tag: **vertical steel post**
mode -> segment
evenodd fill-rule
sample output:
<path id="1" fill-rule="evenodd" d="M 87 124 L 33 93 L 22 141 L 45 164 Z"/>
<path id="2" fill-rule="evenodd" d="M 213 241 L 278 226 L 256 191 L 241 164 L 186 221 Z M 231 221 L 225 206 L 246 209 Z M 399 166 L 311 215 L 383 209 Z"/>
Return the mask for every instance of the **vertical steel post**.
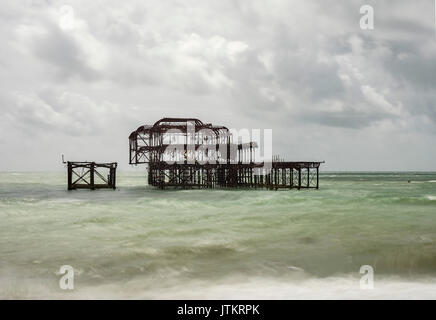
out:
<path id="1" fill-rule="evenodd" d="M 71 162 L 67 162 L 67 178 L 68 190 L 72 190 L 72 164 Z"/>
<path id="2" fill-rule="evenodd" d="M 94 180 L 94 174 L 95 166 L 95 162 L 91 162 L 90 167 L 90 186 L 93 191 L 95 189 Z"/>
<path id="3" fill-rule="evenodd" d="M 311 187 L 310 186 L 310 168 L 308 164 L 307 169 L 307 188 Z"/>
<path id="4" fill-rule="evenodd" d="M 319 167 L 316 167 L 316 189 L 319 189 Z"/>
<path id="5" fill-rule="evenodd" d="M 298 168 L 298 190 L 300 190 L 301 186 L 301 168 Z"/>

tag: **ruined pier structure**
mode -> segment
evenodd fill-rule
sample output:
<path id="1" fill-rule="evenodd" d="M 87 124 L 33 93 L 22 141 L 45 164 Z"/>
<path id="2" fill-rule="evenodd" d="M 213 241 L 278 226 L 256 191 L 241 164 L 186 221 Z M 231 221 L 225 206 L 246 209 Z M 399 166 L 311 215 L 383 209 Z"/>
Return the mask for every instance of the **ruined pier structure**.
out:
<path id="1" fill-rule="evenodd" d="M 256 162 L 254 149 L 258 147 L 256 142 L 240 143 L 233 143 L 233 138 L 228 128 L 204 123 L 197 119 L 191 118 L 164 118 L 151 125 L 143 125 L 129 135 L 130 152 L 129 163 L 134 165 L 141 164 L 148 164 L 148 184 L 164 189 L 168 187 L 191 188 L 262 188 L 275 189 L 284 188 L 291 189 L 314 188 L 319 189 L 319 167 L 321 162 L 288 162 L 284 161 Z"/>

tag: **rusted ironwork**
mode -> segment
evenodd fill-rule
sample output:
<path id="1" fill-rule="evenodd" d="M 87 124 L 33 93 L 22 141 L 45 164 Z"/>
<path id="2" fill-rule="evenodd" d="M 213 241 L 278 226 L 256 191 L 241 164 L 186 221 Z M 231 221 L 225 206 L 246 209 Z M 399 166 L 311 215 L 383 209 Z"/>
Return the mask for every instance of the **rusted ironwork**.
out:
<path id="1" fill-rule="evenodd" d="M 231 134 L 228 128 L 204 123 L 198 119 L 192 118 L 164 118 L 151 125 L 143 125 L 129 135 L 129 163 L 135 165 L 145 163 L 148 167 L 148 184 L 164 189 L 168 187 L 183 188 L 235 188 L 239 187 L 248 188 L 266 188 L 275 190 L 284 188 L 291 189 L 300 189 L 319 188 L 319 167 L 322 162 L 310 162 L 304 161 L 294 162 L 284 161 L 276 157 L 270 163 L 256 162 L 254 149 L 258 147 L 255 142 L 241 143 L 233 143 Z"/>
<path id="2" fill-rule="evenodd" d="M 79 189 L 89 189 L 93 190 L 96 189 L 109 188 L 116 189 L 116 173 L 117 163 L 106 163 L 84 162 L 73 162 L 67 161 L 67 176 L 68 190 Z"/>

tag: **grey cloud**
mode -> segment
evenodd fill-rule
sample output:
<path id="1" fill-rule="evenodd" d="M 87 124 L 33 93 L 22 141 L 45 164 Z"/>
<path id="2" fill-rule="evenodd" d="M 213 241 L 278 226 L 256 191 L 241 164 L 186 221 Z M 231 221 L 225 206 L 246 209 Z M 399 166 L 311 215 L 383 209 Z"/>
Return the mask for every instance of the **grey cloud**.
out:
<path id="1" fill-rule="evenodd" d="M 99 73 L 89 67 L 84 63 L 81 50 L 77 43 L 54 26 L 48 24 L 47 29 L 47 34 L 36 36 L 32 39 L 32 47 L 37 57 L 44 61 L 50 66 L 54 67 L 55 78 L 61 81 L 65 81 L 74 76 L 78 76 L 88 81 L 95 81 L 100 77 Z"/>
<path id="2" fill-rule="evenodd" d="M 115 151 L 122 160 L 125 155 L 124 140 L 129 131 L 144 123 L 152 123 L 162 116 L 190 116 L 205 117 L 205 121 L 237 126 L 271 127 L 281 132 L 289 132 L 291 138 L 304 133 L 307 140 L 314 138 L 314 144 L 348 145 L 352 143 L 368 149 L 369 139 L 385 139 L 387 146 L 402 133 L 421 141 L 422 134 L 431 139 L 435 135 L 436 111 L 434 22 L 427 15 L 433 8 L 429 1 L 408 1 L 382 2 L 357 0 L 342 2 L 329 0 L 287 1 L 221 1 L 212 3 L 167 1 L 92 2 L 79 0 L 70 3 L 75 15 L 60 23 L 60 10 L 65 1 L 39 2 L 37 6 L 27 6 L 14 1 L 6 2 L 0 16 L 0 35 L 7 45 L 0 53 L 2 64 L 0 103 L 3 124 L 8 123 L 8 132 L 0 131 L 3 136 L 12 135 L 13 130 L 28 130 L 44 138 L 55 133 L 66 137 L 70 144 L 74 137 L 114 140 L 120 148 Z M 368 2 L 376 7 L 376 30 L 369 32 L 359 30 L 359 7 Z M 433 154 L 421 155 L 422 167 L 427 166 Z M 336 135 L 336 142 L 325 140 L 333 130 Z M 347 135 L 353 131 L 356 137 L 351 143 Z M 41 149 L 50 147 L 40 138 Z M 375 138 L 368 138 L 367 130 L 372 130 Z M 298 143 L 292 139 L 287 145 L 294 147 Z M 286 149 L 287 141 L 279 143 Z"/>
<path id="3" fill-rule="evenodd" d="M 21 92 L 17 92 L 5 97 L 1 101 L 2 105 L 6 104 L 7 106 L 3 116 L 13 123 L 21 131 L 25 132 L 30 135 L 41 134 L 52 134 L 59 133 L 74 136 L 88 136 L 98 134 L 108 126 L 113 125 L 124 117 L 125 121 L 130 119 L 128 114 L 123 114 L 119 106 L 106 102 L 100 102 L 98 103 L 83 95 L 68 91 L 58 92 L 49 90 L 33 93 Z"/>
<path id="4" fill-rule="evenodd" d="M 351 109 L 346 111 L 336 112 L 332 112 L 318 111 L 310 114 L 306 114 L 300 117 L 301 120 L 315 123 L 327 126 L 336 127 L 348 128 L 355 129 L 360 129 L 369 126 L 375 122 L 379 121 L 387 117 L 386 115 L 380 114 L 371 114 L 360 112 Z"/>

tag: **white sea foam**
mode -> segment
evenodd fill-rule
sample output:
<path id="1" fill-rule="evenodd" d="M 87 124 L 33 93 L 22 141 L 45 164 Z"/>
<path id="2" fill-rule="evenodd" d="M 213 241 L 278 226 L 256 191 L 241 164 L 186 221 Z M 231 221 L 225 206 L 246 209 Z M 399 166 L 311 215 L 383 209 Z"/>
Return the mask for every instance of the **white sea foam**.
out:
<path id="1" fill-rule="evenodd" d="M 436 299 L 436 278 L 424 278 L 416 280 L 406 280 L 399 278 L 375 278 L 374 289 L 361 289 L 359 285 L 359 277 L 345 275 L 336 277 L 320 278 L 282 279 L 257 277 L 251 278 L 244 278 L 231 277 L 216 282 L 195 280 L 183 282 L 176 282 L 171 285 L 150 288 L 150 280 L 141 277 L 123 282 L 116 282 L 92 286 L 77 282 L 77 286 L 74 290 L 66 292 L 52 286 L 47 286 L 40 280 L 34 280 L 1 282 L 0 298 L 7 299 L 106 299 L 241 299 L 356 299 Z"/>
<path id="2" fill-rule="evenodd" d="M 240 282 L 227 282 L 209 285 L 200 283 L 184 286 L 179 286 L 170 290 L 157 290 L 151 293 L 151 298 L 162 299 L 173 299 L 177 298 L 198 299 L 202 297 L 209 299 L 329 299 L 436 299 L 436 279 L 419 281 L 409 281 L 397 279 L 376 280 L 373 290 L 364 290 L 359 287 L 359 279 L 351 276 L 345 276 L 343 277 L 331 277 L 322 279 L 314 278 L 310 278 L 302 280 L 295 280 L 255 278 Z"/>

